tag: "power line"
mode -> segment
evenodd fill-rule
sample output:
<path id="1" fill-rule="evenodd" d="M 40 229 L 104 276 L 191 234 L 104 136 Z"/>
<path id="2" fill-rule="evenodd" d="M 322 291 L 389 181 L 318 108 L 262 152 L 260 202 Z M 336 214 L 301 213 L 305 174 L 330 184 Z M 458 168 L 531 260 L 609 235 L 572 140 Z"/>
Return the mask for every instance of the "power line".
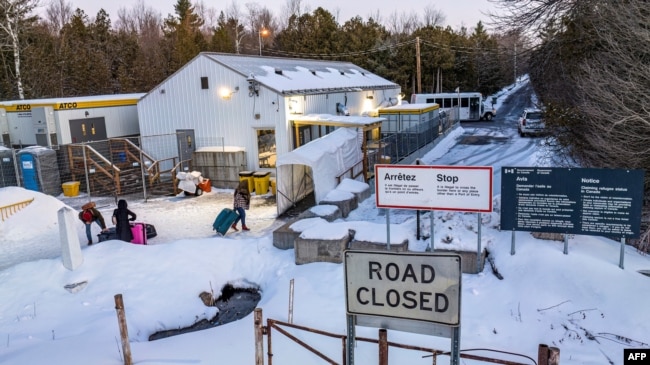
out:
<path id="1" fill-rule="evenodd" d="M 265 49 L 264 53 L 282 56 L 310 58 L 343 58 L 366 55 L 394 50 L 411 45 L 416 43 L 416 39 L 412 39 L 407 41 L 383 45 L 368 50 L 340 53 L 315 53 L 295 52 L 272 49 Z M 479 52 L 497 54 L 510 53 L 511 49 L 501 46 L 494 48 L 472 47 L 457 46 L 433 42 L 420 39 L 421 44 L 434 49 L 450 50 L 459 53 L 473 54 Z M 522 50 L 516 53 L 512 49 L 512 55 L 518 57 L 522 57 L 538 48 L 538 45 L 534 47 Z M 252 51 L 258 50 L 247 46 L 242 47 Z"/>

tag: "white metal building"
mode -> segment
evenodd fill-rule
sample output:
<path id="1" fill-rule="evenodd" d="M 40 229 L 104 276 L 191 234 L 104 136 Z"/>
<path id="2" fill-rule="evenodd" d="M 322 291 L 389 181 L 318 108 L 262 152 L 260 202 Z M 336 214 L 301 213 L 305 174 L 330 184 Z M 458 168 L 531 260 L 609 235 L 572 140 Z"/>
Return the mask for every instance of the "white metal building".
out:
<path id="1" fill-rule="evenodd" d="M 103 140 L 108 138 L 129 136 L 139 134 L 139 128 L 137 110 L 137 101 L 146 94 L 140 92 L 133 94 L 122 94 L 42 99 L 18 100 L 0 102 L 0 129 L 3 145 L 20 147 L 34 145 L 39 145 L 49 147 L 56 145 Z"/>
<path id="2" fill-rule="evenodd" d="M 369 113 L 381 106 L 398 104 L 401 89 L 398 85 L 348 62 L 267 57 L 214 53 L 201 53 L 187 64 L 148 93 L 138 102 L 138 113 L 144 151 L 160 160 L 182 154 L 181 150 L 193 141 L 193 149 L 205 147 L 222 146 L 242 147 L 246 152 L 247 170 L 267 170 L 273 172 L 277 155 L 291 151 L 297 146 L 294 139 L 291 120 L 307 114 L 325 114 L 359 116 Z M 147 137 L 167 134 L 182 132 L 186 139 L 178 141 L 178 145 Z"/>

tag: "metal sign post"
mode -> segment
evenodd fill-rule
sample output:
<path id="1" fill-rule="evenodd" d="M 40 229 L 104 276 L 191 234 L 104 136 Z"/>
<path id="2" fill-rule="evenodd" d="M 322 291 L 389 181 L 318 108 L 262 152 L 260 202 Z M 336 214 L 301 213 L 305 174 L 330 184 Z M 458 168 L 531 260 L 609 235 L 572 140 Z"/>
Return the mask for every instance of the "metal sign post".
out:
<path id="1" fill-rule="evenodd" d="M 477 213 L 478 222 L 477 237 L 478 235 L 477 243 L 477 247 L 476 268 L 478 274 L 482 271 L 481 268 L 481 225 L 482 220 L 481 217 L 481 213 Z"/>

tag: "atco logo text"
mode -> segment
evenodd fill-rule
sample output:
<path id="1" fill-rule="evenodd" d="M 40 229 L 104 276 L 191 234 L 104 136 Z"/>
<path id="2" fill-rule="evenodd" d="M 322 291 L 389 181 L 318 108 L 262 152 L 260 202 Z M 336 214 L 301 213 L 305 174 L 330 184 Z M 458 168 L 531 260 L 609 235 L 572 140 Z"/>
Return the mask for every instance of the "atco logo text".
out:
<path id="1" fill-rule="evenodd" d="M 60 109 L 76 109 L 77 107 L 77 103 L 75 102 L 71 102 L 73 103 L 60 103 L 58 107 Z"/>

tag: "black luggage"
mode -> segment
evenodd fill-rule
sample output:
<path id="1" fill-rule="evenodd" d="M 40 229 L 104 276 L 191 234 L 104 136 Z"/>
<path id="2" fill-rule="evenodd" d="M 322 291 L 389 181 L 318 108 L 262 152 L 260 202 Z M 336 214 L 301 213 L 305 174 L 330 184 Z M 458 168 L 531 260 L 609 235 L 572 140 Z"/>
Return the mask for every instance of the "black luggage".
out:
<path id="1" fill-rule="evenodd" d="M 224 208 L 219 214 L 216 218 L 213 224 L 213 229 L 217 231 L 217 233 L 223 236 L 226 234 L 232 225 L 239 216 L 237 212 L 232 209 Z"/>
<path id="2" fill-rule="evenodd" d="M 98 237 L 98 241 L 101 242 L 109 240 L 113 240 L 118 239 L 115 227 L 110 227 L 106 232 L 102 232 L 97 235 Z"/>
<path id="3" fill-rule="evenodd" d="M 157 236 L 157 232 L 155 228 L 152 224 L 145 224 L 146 232 L 146 236 L 148 240 Z"/>

